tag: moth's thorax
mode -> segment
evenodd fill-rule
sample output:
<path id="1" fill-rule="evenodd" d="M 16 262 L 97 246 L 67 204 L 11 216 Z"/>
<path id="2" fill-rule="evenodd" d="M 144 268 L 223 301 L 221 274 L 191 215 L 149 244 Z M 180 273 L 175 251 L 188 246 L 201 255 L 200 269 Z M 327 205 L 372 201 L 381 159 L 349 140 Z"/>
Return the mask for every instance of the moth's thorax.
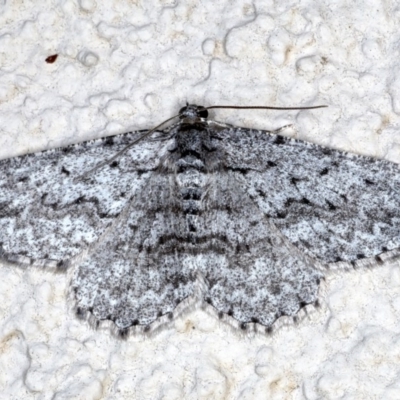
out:
<path id="1" fill-rule="evenodd" d="M 219 157 L 217 155 L 220 151 L 217 140 L 213 139 L 207 125 L 203 123 L 187 124 L 181 122 L 174 133 L 174 145 L 169 149 L 170 154 L 168 158 L 170 165 L 178 173 L 183 171 L 188 168 L 194 168 L 205 173 L 216 170 L 216 163 Z"/>

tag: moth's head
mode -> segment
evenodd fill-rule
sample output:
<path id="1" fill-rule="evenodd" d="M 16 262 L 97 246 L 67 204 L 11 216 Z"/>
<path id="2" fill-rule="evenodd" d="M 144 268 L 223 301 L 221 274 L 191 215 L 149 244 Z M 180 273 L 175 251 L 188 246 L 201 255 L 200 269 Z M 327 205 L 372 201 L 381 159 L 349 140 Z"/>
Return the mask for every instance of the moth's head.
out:
<path id="1" fill-rule="evenodd" d="M 208 116 L 208 111 L 205 107 L 196 105 L 188 104 L 186 106 L 180 109 L 179 114 L 179 118 L 183 120 L 183 119 L 195 122 L 199 120 L 203 120 L 207 118 Z"/>

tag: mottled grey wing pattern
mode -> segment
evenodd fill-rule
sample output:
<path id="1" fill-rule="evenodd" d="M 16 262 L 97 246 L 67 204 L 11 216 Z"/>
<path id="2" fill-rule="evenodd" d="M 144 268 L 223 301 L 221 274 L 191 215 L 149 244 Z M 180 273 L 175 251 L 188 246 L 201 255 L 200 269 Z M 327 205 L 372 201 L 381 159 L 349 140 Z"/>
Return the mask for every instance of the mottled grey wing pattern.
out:
<path id="1" fill-rule="evenodd" d="M 314 264 L 313 260 L 301 254 L 267 219 L 241 187 L 245 184 L 240 174 L 234 172 L 209 174 L 203 185 L 205 189 L 202 205 L 196 214 L 185 213 L 180 206 L 179 192 L 181 188 L 178 183 L 174 183 L 166 166 L 151 175 L 147 183 L 136 195 L 117 227 L 79 268 L 72 284 L 79 316 L 97 321 L 108 320 L 113 321 L 119 334 L 124 335 L 129 328 L 146 331 L 153 330 L 199 297 L 214 308 L 222 315 L 234 318 L 245 329 L 247 323 L 258 322 L 269 329 L 277 318 L 283 315 L 294 317 L 303 306 L 317 301 L 320 280 L 323 276 Z"/>
<path id="2" fill-rule="evenodd" d="M 246 129 L 228 129 L 218 134 L 224 141 L 226 152 L 225 167 L 235 170 L 240 170 L 245 177 L 249 194 L 268 218 L 288 240 L 304 253 L 314 257 L 325 264 L 345 262 L 354 264 L 363 259 L 376 256 L 382 253 L 399 248 L 400 244 L 400 173 L 398 165 L 385 161 L 343 152 L 265 132 Z"/>
<path id="3" fill-rule="evenodd" d="M 71 258 L 96 241 L 106 228 L 122 211 L 130 199 L 131 194 L 142 185 L 145 179 L 145 172 L 155 168 L 159 159 L 153 157 L 161 144 L 144 142 L 129 150 L 124 157 L 90 175 L 87 179 L 79 179 L 84 173 L 115 154 L 137 137 L 139 133 L 130 133 L 122 135 L 90 141 L 80 144 L 4 160 L 0 161 L 0 230 L 1 258 L 11 262 L 44 266 L 63 267 L 66 260 Z"/>
<path id="4" fill-rule="evenodd" d="M 124 336 L 129 328 L 148 331 L 152 322 L 157 320 L 161 323 L 172 318 L 172 314 L 180 303 L 194 295 L 198 268 L 185 242 L 187 228 L 184 216 L 175 212 L 176 206 L 179 201 L 176 196 L 175 185 L 171 182 L 170 175 L 162 170 L 153 173 L 141 190 L 132 198 L 132 202 L 124 212 L 115 229 L 94 250 L 88 259 L 80 265 L 72 281 L 72 287 L 75 297 L 78 316 L 96 321 L 108 320 L 113 322 L 119 335 Z"/>
<path id="5" fill-rule="evenodd" d="M 319 270 L 319 264 L 314 259 L 303 254 L 279 231 L 250 198 L 246 191 L 246 181 L 240 172 L 229 171 L 219 175 L 212 183 L 212 188 L 204 199 L 207 210 L 207 218 L 203 224 L 208 235 L 220 237 L 220 243 L 215 247 L 221 251 L 211 251 L 207 262 L 203 263 L 201 272 L 208 286 L 203 295 L 206 302 L 214 307 L 222 318 L 231 317 L 227 320 L 243 329 L 247 329 L 249 323 L 258 323 L 266 327 L 266 331 L 270 331 L 273 324 L 280 316 L 294 317 L 300 309 L 309 304 L 317 304 L 320 282 L 324 275 Z"/>

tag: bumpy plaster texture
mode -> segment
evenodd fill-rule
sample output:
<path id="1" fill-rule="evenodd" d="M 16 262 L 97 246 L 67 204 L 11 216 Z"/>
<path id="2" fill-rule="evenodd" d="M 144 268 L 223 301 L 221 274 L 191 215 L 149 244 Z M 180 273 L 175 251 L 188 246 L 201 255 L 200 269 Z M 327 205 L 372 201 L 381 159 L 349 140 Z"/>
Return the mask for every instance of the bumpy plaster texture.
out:
<path id="1" fill-rule="evenodd" d="M 318 112 L 292 112 L 220 111 L 215 118 L 232 124 L 259 129 L 275 129 L 288 124 L 295 126 L 284 134 L 338 149 L 400 162 L 399 114 L 400 110 L 399 39 L 400 8 L 393 2 L 377 3 L 372 7 L 362 0 L 354 3 L 309 1 L 275 4 L 267 2 L 139 2 L 112 1 L 105 4 L 91 0 L 57 2 L 0 3 L 0 153 L 3 158 L 136 129 L 150 128 L 172 115 L 187 101 L 204 105 L 219 104 L 292 106 L 325 103 L 330 107 Z M 36 269 L 23 270 L 2 266 L 0 284 L 0 390 L 4 398 L 35 399 L 166 398 L 289 399 L 348 398 L 399 398 L 400 282 L 399 265 L 390 263 L 378 268 L 341 272 L 329 275 L 325 287 L 325 304 L 298 325 L 282 329 L 272 336 L 243 337 L 202 310 L 196 310 L 179 318 L 172 327 L 150 338 L 132 337 L 123 342 L 110 336 L 108 330 L 95 331 L 75 319 L 66 306 L 67 276 Z M 54 63 L 46 63 L 46 57 L 59 54 Z"/>

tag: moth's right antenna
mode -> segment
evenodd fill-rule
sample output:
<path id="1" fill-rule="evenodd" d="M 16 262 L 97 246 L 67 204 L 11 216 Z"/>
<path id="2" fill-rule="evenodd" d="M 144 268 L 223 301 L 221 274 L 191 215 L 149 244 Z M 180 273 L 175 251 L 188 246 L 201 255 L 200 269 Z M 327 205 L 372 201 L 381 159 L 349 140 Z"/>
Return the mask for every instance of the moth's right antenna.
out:
<path id="1" fill-rule="evenodd" d="M 206 107 L 207 110 L 212 109 L 257 109 L 278 110 L 305 110 L 312 109 L 325 108 L 329 106 L 325 105 L 312 106 L 300 107 L 283 107 L 261 106 L 226 106 L 216 105 L 214 106 Z"/>

